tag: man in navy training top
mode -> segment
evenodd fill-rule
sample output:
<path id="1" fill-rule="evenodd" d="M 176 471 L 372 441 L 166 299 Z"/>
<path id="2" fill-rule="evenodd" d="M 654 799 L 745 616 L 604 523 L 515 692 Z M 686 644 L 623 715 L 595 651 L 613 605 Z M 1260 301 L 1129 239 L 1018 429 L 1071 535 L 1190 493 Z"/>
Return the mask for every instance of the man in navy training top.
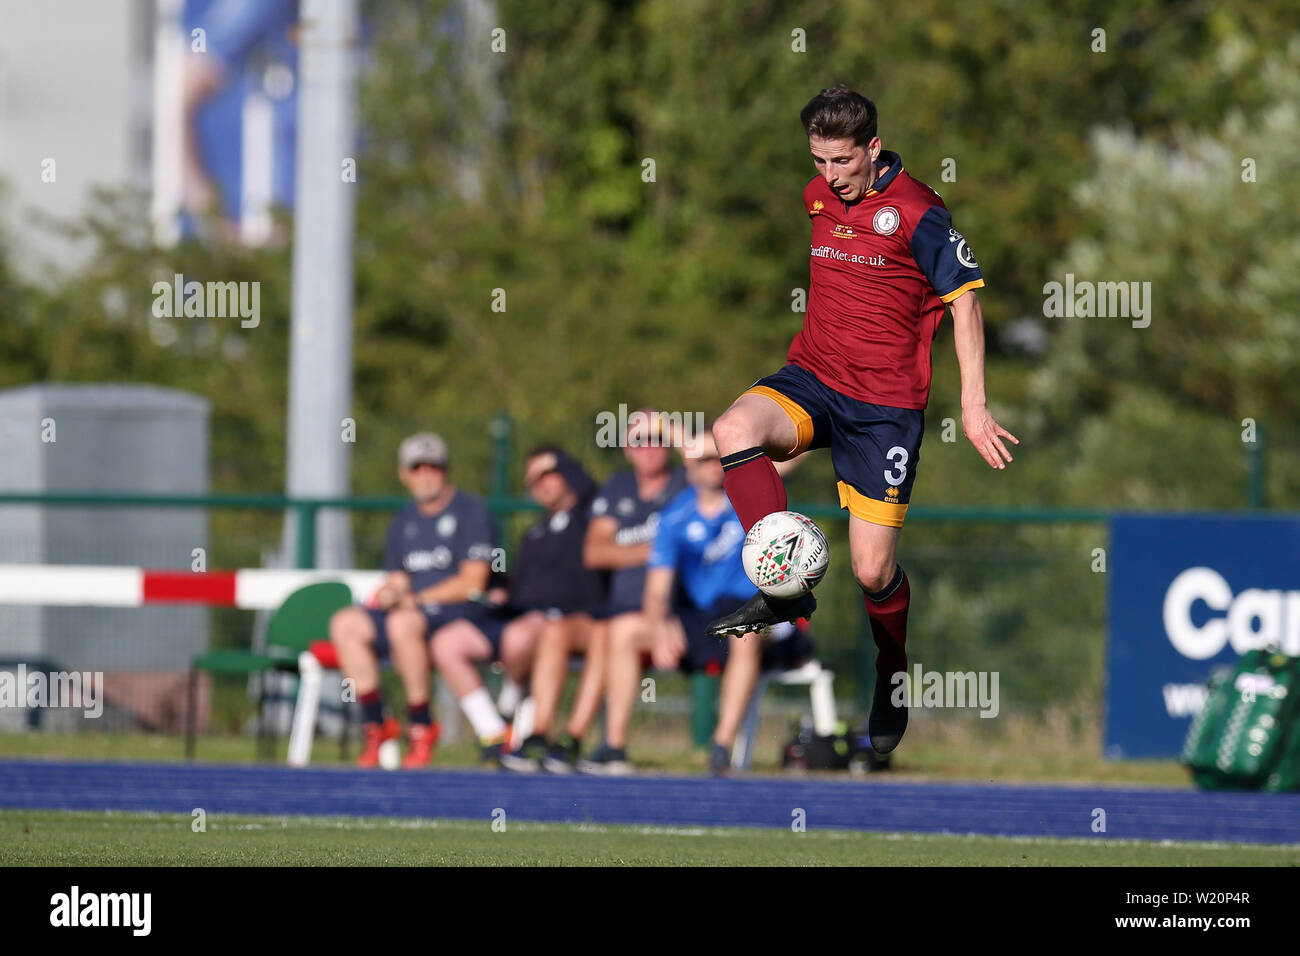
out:
<path id="1" fill-rule="evenodd" d="M 778 635 L 764 633 L 761 640 L 733 636 L 722 642 L 706 633 L 709 621 L 742 606 L 754 590 L 741 561 L 745 532 L 724 491 L 722 466 L 713 440 L 707 432 L 691 441 L 685 452 L 686 470 L 690 484 L 663 508 L 649 558 L 642 607 L 648 623 L 648 641 L 642 645 L 621 644 L 611 649 L 611 659 L 620 674 L 630 673 L 634 691 L 639 680 L 641 653 L 648 650 L 655 668 L 664 669 L 681 668 L 688 672 L 718 667 L 722 669 L 719 715 L 708 762 L 713 773 L 725 772 L 736 735 L 760 673 L 764 642 Z M 610 746 L 624 750 L 632 706 L 617 710 L 612 704 L 607 713 L 607 733 Z M 778 634 L 785 638 L 795 630 L 787 625 Z M 618 695 L 618 701 L 632 700 L 633 694 Z"/>
<path id="2" fill-rule="evenodd" d="M 592 613 L 598 641 L 604 641 L 609 648 L 646 645 L 650 633 L 642 608 L 646 563 L 657 527 L 660 509 L 686 485 L 683 468 L 672 465 L 670 448 L 674 438 L 660 427 L 661 417 L 650 409 L 639 409 L 630 419 L 622 439 L 624 454 L 632 469 L 614 474 L 603 484 L 592 503 L 584 553 L 585 566 L 608 572 L 608 595 L 605 604 Z M 608 710 L 630 710 L 637 690 L 636 681 L 640 671 L 639 661 L 627 662 L 625 654 L 616 661 L 611 657 L 607 668 L 606 705 Z M 626 770 L 626 758 L 622 747 L 611 747 L 607 741 L 576 767 L 583 772 L 601 774 Z"/>
<path id="3" fill-rule="evenodd" d="M 351 607 L 339 611 L 330 620 L 330 637 L 337 649 L 343 674 L 353 681 L 365 721 L 364 746 L 357 765 L 374 767 L 382 743 L 400 736 L 398 721 L 385 718 L 380 685 L 379 661 L 389 658 L 402 681 L 408 705 L 408 747 L 402 766 L 419 768 L 430 761 L 439 730 L 431 720 L 429 663 L 424 641 L 438 626 L 478 606 L 470 603 L 488 585 L 493 551 L 492 525 L 487 507 L 478 497 L 455 488 L 448 479 L 448 449 L 441 436 L 422 432 L 404 440 L 399 449 L 399 478 L 415 500 L 394 518 L 386 535 L 384 569 L 388 574 L 369 607 Z"/>
<path id="4" fill-rule="evenodd" d="M 523 618 L 537 633 L 529 690 L 534 706 L 531 733 L 514 752 L 502 753 L 501 762 L 506 769 L 523 772 L 571 772 L 577 760 L 582 738 L 597 715 L 603 693 L 606 643 L 592 626 L 590 610 L 604 601 L 605 575 L 583 566 L 583 550 L 596 484 L 581 465 L 556 445 L 543 445 L 531 450 L 525 464 L 525 483 L 533 500 L 545 509 L 545 515 L 525 531 L 510 577 L 508 608 L 503 613 Z M 563 734 L 549 740 L 571 657 L 576 652 L 585 656 L 574 705 Z"/>

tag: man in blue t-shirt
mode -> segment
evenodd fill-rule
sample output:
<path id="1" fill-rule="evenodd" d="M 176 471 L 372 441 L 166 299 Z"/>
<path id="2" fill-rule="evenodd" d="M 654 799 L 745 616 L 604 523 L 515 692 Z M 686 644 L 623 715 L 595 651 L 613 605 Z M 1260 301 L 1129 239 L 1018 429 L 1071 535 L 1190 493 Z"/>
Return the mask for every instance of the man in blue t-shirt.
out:
<path id="1" fill-rule="evenodd" d="M 656 668 L 692 671 L 723 667 L 720 709 L 710 757 L 710 769 L 720 773 L 728 764 L 730 751 L 758 677 L 762 658 L 762 641 L 735 637 L 722 641 L 705 634 L 710 620 L 735 610 L 751 597 L 755 589 L 744 571 L 741 556 L 745 533 L 723 489 L 723 472 L 714 442 L 707 431 L 693 440 L 685 456 L 689 486 L 673 498 L 662 510 L 648 560 L 643 597 L 643 613 L 647 628 L 641 643 L 612 644 L 606 723 L 608 745 L 617 752 L 607 772 L 627 772 L 626 736 L 640 671 L 641 654 L 648 651 Z M 764 637 L 783 638 L 794 630 L 790 627 Z M 615 680 L 631 685 L 616 693 Z"/>
<path id="2" fill-rule="evenodd" d="M 385 718 L 380 688 L 380 660 L 390 658 L 406 692 L 408 707 L 408 749 L 402 766 L 417 767 L 429 763 L 439 732 L 429 712 L 430 684 L 427 638 L 442 624 L 473 612 L 481 606 L 474 603 L 488 586 L 493 555 L 493 530 L 489 511 L 481 499 L 455 488 L 448 480 L 447 447 L 441 436 L 424 432 L 405 439 L 399 449 L 399 478 L 415 500 L 395 516 L 386 535 L 384 569 L 388 575 L 369 606 L 340 609 L 331 619 L 330 632 L 344 675 L 353 680 L 365 723 L 363 750 L 358 765 L 376 766 L 380 745 L 400 735 L 398 722 Z"/>

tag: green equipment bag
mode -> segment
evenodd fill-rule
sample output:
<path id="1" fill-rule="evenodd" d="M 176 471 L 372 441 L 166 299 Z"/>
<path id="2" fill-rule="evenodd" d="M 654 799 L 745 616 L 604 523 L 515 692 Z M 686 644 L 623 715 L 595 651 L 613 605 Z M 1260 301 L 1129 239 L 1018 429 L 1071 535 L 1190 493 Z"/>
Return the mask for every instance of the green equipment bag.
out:
<path id="1" fill-rule="evenodd" d="M 1218 668 L 1210 675 L 1205 703 L 1191 722 L 1180 759 L 1189 769 L 1197 786 L 1206 789 L 1217 789 L 1220 785 L 1214 767 L 1215 754 L 1219 737 L 1225 723 L 1227 711 L 1231 707 L 1236 694 L 1232 687 L 1233 671 L 1227 668 Z"/>
<path id="2" fill-rule="evenodd" d="M 1256 649 L 1243 655 L 1230 672 L 1219 672 L 1211 678 L 1206 703 L 1190 727 L 1182 756 L 1198 786 L 1208 789 L 1262 789 L 1277 775 L 1275 789 L 1283 789 L 1292 776 L 1300 776 L 1300 753 L 1289 759 L 1300 733 L 1295 727 L 1300 721 L 1300 659 Z"/>
<path id="3" fill-rule="evenodd" d="M 1300 791 L 1300 705 L 1298 703 L 1286 732 L 1284 741 L 1279 748 L 1279 753 L 1274 767 L 1266 779 L 1262 789 L 1273 792 Z"/>

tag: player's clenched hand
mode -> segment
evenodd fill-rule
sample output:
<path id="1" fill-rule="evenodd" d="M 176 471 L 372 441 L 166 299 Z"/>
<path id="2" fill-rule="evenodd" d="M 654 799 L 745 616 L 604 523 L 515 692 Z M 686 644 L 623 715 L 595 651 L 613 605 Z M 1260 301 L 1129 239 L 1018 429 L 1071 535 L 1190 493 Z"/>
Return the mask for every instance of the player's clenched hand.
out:
<path id="1" fill-rule="evenodd" d="M 409 587 L 404 581 L 399 579 L 399 581 L 386 583 L 376 592 L 374 602 L 377 607 L 382 610 L 391 610 L 399 606 L 408 605 L 415 606 Z"/>
<path id="2" fill-rule="evenodd" d="M 669 626 L 663 626 L 658 629 L 658 633 L 652 647 L 651 659 L 656 669 L 665 670 L 671 670 L 677 667 L 685 651 L 685 644 L 680 635 L 675 629 Z"/>
<path id="3" fill-rule="evenodd" d="M 1005 438 L 1018 445 L 1020 440 L 999 425 L 983 405 L 977 408 L 963 409 L 963 429 L 966 436 L 990 466 L 996 469 L 1005 469 L 1004 459 L 1007 464 L 1014 459 L 1001 439 Z"/>

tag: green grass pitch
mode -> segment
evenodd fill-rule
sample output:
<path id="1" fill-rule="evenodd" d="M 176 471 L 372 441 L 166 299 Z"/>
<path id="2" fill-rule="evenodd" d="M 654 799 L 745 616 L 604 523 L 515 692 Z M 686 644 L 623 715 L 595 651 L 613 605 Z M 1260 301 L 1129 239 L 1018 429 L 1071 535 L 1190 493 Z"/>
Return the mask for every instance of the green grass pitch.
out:
<path id="1" fill-rule="evenodd" d="M 1076 866 L 1221 866 L 1300 865 L 1300 847 L 1177 843 L 1075 839 L 1069 840 L 906 834 L 885 834 L 827 830 L 798 833 L 787 830 L 546 824 L 505 821 L 505 832 L 493 831 L 492 822 L 208 815 L 205 832 L 194 832 L 189 815 L 0 810 L 0 865 L 121 866 L 373 865 L 377 866 L 664 865 L 895 866 L 899 865 Z"/>

